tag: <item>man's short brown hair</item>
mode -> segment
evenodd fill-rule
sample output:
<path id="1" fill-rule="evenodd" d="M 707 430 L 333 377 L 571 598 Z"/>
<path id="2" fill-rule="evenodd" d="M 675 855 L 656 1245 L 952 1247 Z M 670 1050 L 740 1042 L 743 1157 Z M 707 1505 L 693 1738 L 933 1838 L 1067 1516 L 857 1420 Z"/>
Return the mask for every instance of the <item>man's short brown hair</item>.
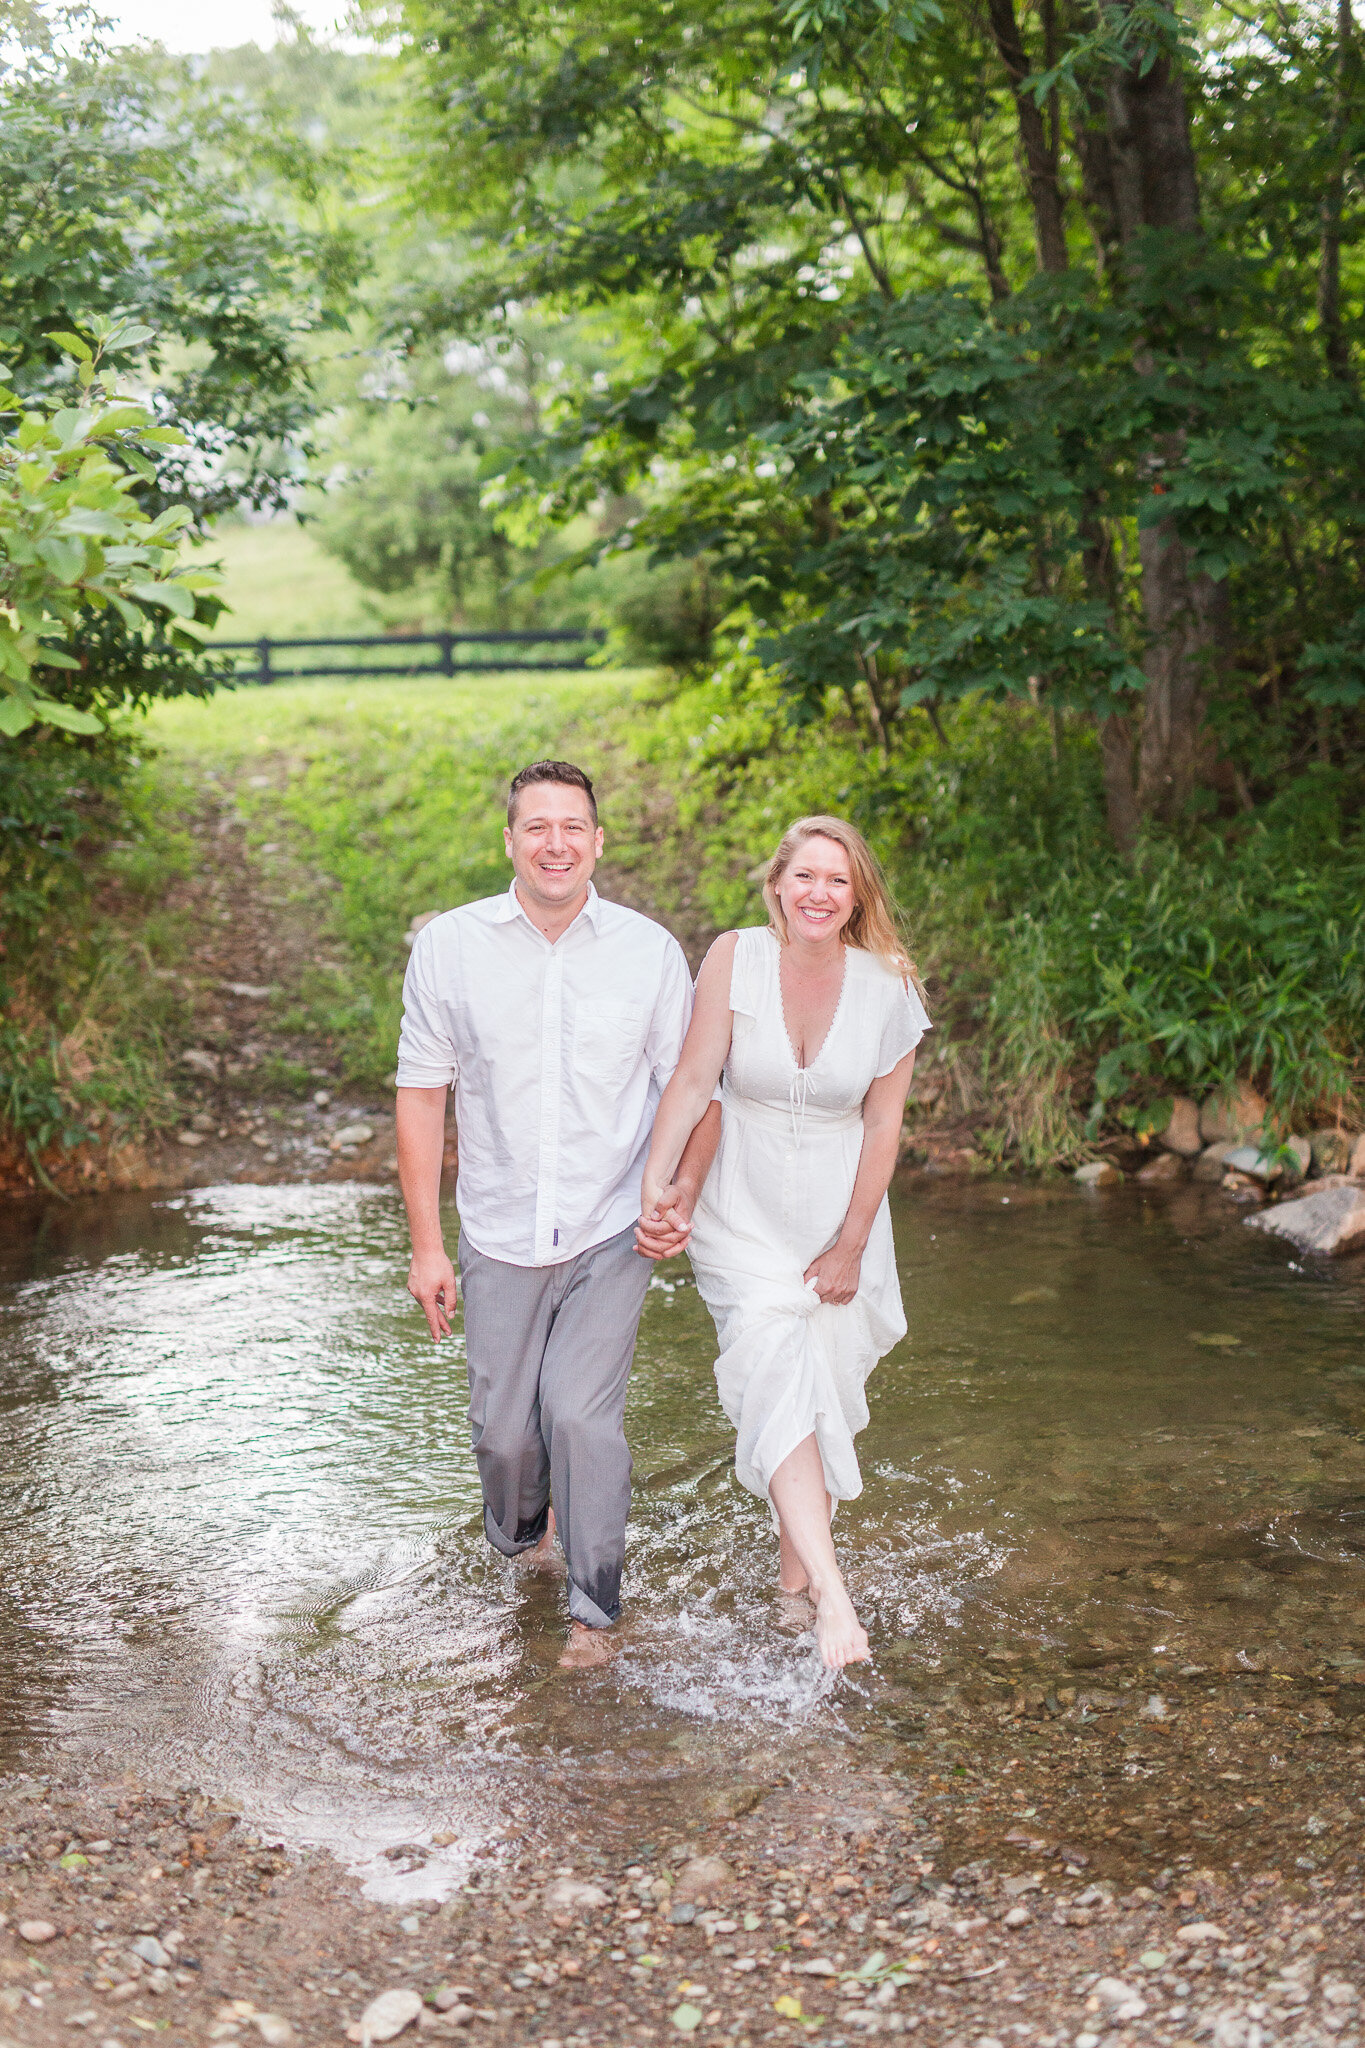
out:
<path id="1" fill-rule="evenodd" d="M 542 760 L 523 768 L 512 780 L 509 791 L 507 816 L 509 826 L 513 824 L 519 795 L 527 787 L 535 784 L 554 783 L 579 789 L 585 793 L 594 824 L 598 823 L 598 814 L 592 781 L 584 771 L 573 763 L 557 760 Z"/>

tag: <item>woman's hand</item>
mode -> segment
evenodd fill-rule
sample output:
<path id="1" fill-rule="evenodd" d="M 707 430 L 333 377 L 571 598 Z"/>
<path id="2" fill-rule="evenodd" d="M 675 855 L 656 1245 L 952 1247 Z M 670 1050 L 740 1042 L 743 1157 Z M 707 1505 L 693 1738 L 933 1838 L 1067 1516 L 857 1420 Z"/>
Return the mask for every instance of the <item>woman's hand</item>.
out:
<path id="1" fill-rule="evenodd" d="M 823 1305 L 845 1305 L 853 1300 L 858 1290 L 864 1245 L 858 1244 L 847 1245 L 838 1240 L 835 1245 L 821 1255 L 807 1268 L 804 1279 L 813 1283 Z"/>
<path id="2" fill-rule="evenodd" d="M 684 1250 L 691 1236 L 694 1197 L 691 1191 L 675 1184 L 660 1189 L 649 1207 L 642 1206 L 642 1215 L 636 1227 L 636 1249 L 642 1256 L 657 1261 L 675 1256 Z"/>

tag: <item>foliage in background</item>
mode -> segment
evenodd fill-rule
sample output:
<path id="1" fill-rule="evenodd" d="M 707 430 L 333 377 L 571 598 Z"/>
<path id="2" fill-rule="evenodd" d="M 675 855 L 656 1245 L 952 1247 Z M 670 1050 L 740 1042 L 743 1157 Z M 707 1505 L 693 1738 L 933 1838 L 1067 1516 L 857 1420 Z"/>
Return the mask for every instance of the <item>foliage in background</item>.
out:
<path id="1" fill-rule="evenodd" d="M 1284 1123 L 1300 1130 L 1350 1096 L 1365 1030 L 1365 837 L 1344 811 L 1341 773 L 1311 769 L 1269 813 L 1230 837 L 1209 830 L 1182 852 L 1154 849 L 1130 868 L 1110 848 L 1097 801 L 1101 770 L 1093 732 L 1016 706 L 974 702 L 944 711 L 947 747 L 922 717 L 885 764 L 860 720 L 839 712 L 803 729 L 789 724 L 780 683 L 737 662 L 730 672 L 680 690 L 626 678 L 506 678 L 498 683 L 317 685 L 157 710 L 151 730 L 171 761 L 209 761 L 234 778 L 259 840 L 287 837 L 304 861 L 333 885 L 325 951 L 340 946 L 345 964 L 308 969 L 295 1025 L 332 1040 L 348 1077 L 381 1088 L 392 1074 L 408 921 L 507 885 L 500 833 L 506 784 L 514 768 L 540 752 L 580 759 L 597 778 L 607 839 L 603 885 L 668 922 L 698 959 L 715 930 L 764 918 L 754 873 L 793 816 L 830 807 L 857 820 L 887 863 L 929 988 L 936 1029 L 925 1053 L 945 1063 L 987 1155 L 1036 1168 L 1083 1156 L 1092 1109 L 1129 1121 L 1176 1086 L 1204 1097 L 1248 1072 L 1266 1086 Z M 250 768 L 288 769 L 283 787 L 252 788 Z"/>
<path id="2" fill-rule="evenodd" d="M 882 740 L 915 709 L 982 692 L 1080 711 L 1101 735 L 1107 814 L 1116 845 L 1131 854 L 1145 818 L 1179 826 L 1265 799 L 1315 755 L 1359 764 L 1365 668 L 1359 340 L 1365 71 L 1350 10 L 1300 4 L 1173 10 L 1152 0 L 991 0 L 977 9 L 855 0 L 736 7 L 728 0 L 457 7 L 449 0 L 376 0 L 376 17 L 405 44 L 418 113 L 412 168 L 424 201 L 467 233 L 465 274 L 431 286 L 425 330 L 476 339 L 533 310 L 612 324 L 620 345 L 609 375 L 566 391 L 553 435 L 512 458 L 525 502 L 566 521 L 615 500 L 628 508 L 619 536 L 672 557 L 708 552 L 748 605 L 803 717 L 821 716 L 831 688 L 859 708 Z"/>
<path id="3" fill-rule="evenodd" d="M 38 723 L 88 735 L 104 731 L 93 706 L 144 701 L 156 691 L 146 654 L 151 633 L 158 635 L 171 671 L 184 671 L 182 687 L 200 681 L 191 657 L 199 652 L 192 628 L 217 616 L 213 572 L 182 567 L 178 558 L 189 511 L 171 505 L 152 518 L 139 501 L 139 488 L 155 480 L 155 459 L 184 440 L 176 429 L 156 426 L 151 409 L 112 391 L 102 371 L 103 357 L 136 348 L 153 337 L 147 328 L 95 318 L 87 339 L 71 332 L 54 337 L 77 362 L 75 389 L 62 396 L 38 390 L 23 401 L 0 398 L 0 696 L 0 738 L 10 740 Z M 102 645 L 98 627 L 112 620 L 112 645 Z"/>
<path id="4" fill-rule="evenodd" d="M 33 1151 L 82 1127 L 78 1105 L 156 1124 L 173 1106 L 159 1051 L 175 1007 L 138 960 L 103 957 L 104 916 L 88 885 L 116 881 L 117 841 L 140 797 L 118 711 L 213 685 L 215 670 L 196 653 L 190 627 L 210 623 L 216 609 L 204 571 L 172 570 L 181 529 L 233 507 L 280 505 L 308 466 L 308 429 L 318 404 L 311 361 L 320 337 L 337 333 L 357 277 L 356 242 L 346 229 L 302 218 L 321 190 L 316 154 L 274 135 L 257 110 L 203 84 L 188 61 L 111 50 L 98 17 L 81 6 L 6 9 L 0 76 L 0 350 L 22 416 L 6 435 L 0 466 L 3 597 L 17 607 L 4 634 L 5 805 L 0 841 L 0 1010 L 4 1017 L 3 1115 Z M 93 411 L 73 395 L 73 367 L 90 341 L 140 333 L 146 343 L 131 404 Z M 26 680 L 37 663 L 41 692 Z"/>

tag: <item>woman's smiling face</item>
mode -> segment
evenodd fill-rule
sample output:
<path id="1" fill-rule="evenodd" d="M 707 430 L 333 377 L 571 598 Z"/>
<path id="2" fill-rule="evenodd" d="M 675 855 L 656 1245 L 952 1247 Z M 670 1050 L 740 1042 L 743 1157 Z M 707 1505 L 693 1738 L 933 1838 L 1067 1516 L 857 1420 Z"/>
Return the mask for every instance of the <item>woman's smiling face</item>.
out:
<path id="1" fill-rule="evenodd" d="M 815 944 L 837 935 L 847 923 L 857 905 L 850 863 L 842 845 L 821 835 L 812 834 L 801 845 L 774 887 L 790 936 Z"/>

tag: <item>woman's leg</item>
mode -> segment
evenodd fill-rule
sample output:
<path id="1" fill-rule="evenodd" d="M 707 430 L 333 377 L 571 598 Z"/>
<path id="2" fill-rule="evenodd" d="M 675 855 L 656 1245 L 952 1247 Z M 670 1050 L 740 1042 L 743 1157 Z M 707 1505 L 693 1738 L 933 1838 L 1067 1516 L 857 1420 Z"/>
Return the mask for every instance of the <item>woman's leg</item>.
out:
<path id="1" fill-rule="evenodd" d="M 823 1467 L 814 1433 L 795 1448 L 773 1474 L 768 1491 L 778 1514 L 784 1543 L 783 1585 L 792 1586 L 786 1568 L 788 1546 L 805 1575 L 816 1610 L 817 1639 L 825 1664 L 832 1670 L 869 1657 L 868 1640 L 856 1615 L 839 1570 L 833 1544 Z"/>

